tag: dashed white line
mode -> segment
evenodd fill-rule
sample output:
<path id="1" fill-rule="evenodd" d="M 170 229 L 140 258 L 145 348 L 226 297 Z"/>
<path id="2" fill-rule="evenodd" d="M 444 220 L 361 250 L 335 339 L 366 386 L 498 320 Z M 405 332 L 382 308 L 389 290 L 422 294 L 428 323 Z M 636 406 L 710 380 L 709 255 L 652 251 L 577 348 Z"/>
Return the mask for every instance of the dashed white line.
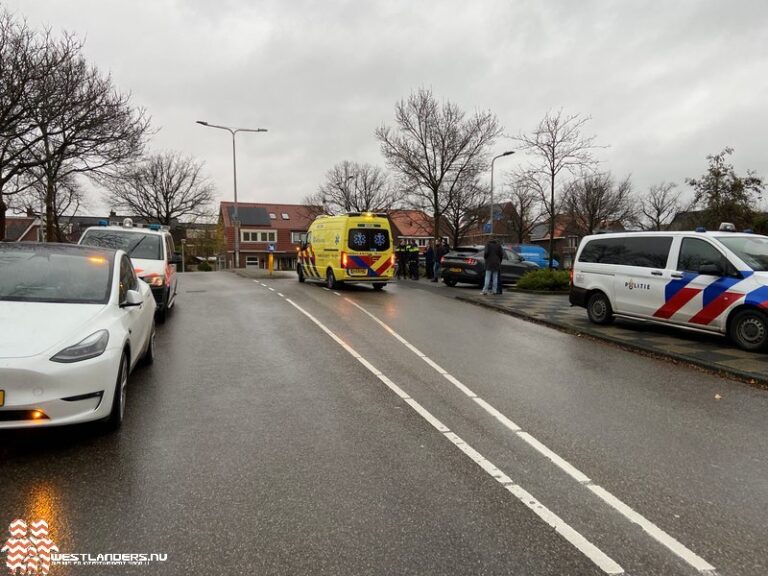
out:
<path id="1" fill-rule="evenodd" d="M 337 296 L 341 296 L 342 295 L 338 292 L 334 292 L 336 291 L 332 292 Z"/>
<path id="2" fill-rule="evenodd" d="M 285 300 L 307 317 L 385 384 L 444 436 L 527 507 L 588 558 L 606 574 L 624 574 L 623 568 L 611 558 L 521 487 L 483 456 L 454 433 L 444 424 L 352 348 L 311 314 L 290 299 Z"/>
<path id="3" fill-rule="evenodd" d="M 273 292 L 275 292 L 275 289 L 271 287 L 268 287 L 269 290 Z"/>
<path id="4" fill-rule="evenodd" d="M 533 448 L 582 485 L 587 487 L 598 497 L 625 517 L 629 521 L 638 525 L 650 536 L 680 558 L 702 573 L 712 573 L 716 568 L 705 560 L 606 490 L 592 483 L 589 477 L 517 425 L 480 397 L 419 350 L 379 318 L 349 298 L 344 299 L 357 308 L 377 323 L 395 338 L 417 355 L 467 396 L 471 398 L 489 414 L 495 418 Z"/>
<path id="5" fill-rule="evenodd" d="M 277 293 L 280 297 L 284 297 L 284 295 L 282 293 L 278 292 Z"/>

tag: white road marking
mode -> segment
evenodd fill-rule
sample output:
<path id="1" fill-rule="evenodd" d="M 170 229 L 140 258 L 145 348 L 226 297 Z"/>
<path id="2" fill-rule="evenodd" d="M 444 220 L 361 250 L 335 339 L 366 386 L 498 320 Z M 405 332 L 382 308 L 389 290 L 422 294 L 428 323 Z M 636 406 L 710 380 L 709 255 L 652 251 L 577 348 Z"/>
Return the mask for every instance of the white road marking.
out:
<path id="1" fill-rule="evenodd" d="M 280 297 L 284 297 L 284 295 L 282 293 L 278 292 L 277 293 Z"/>
<path id="2" fill-rule="evenodd" d="M 323 290 L 327 291 L 331 291 L 329 288 L 325 287 L 323 287 Z"/>
<path id="3" fill-rule="evenodd" d="M 680 558 L 702 573 L 712 573 L 716 568 L 670 535 L 624 503 L 606 490 L 592 483 L 589 477 L 517 425 L 438 365 L 379 318 L 349 298 L 344 299 L 371 318 L 405 346 L 411 350 L 467 396 L 471 398 L 489 414 L 495 418 L 533 448 L 582 485 L 587 487 L 598 497 L 625 517 L 629 521 L 640 526 L 650 536 Z"/>
<path id="4" fill-rule="evenodd" d="M 275 291 L 275 289 L 271 287 L 268 287 L 269 290 L 273 292 Z"/>
<path id="5" fill-rule="evenodd" d="M 267 285 L 265 283 L 261 282 L 260 281 L 261 286 L 266 287 Z"/>
<path id="6" fill-rule="evenodd" d="M 338 292 L 335 292 L 335 290 L 333 293 L 338 296 L 342 295 Z"/>
<path id="7" fill-rule="evenodd" d="M 609 492 L 601 487 L 596 485 L 590 485 L 587 487 L 601 499 L 630 520 L 638 525 L 653 538 L 660 542 L 699 571 L 703 573 L 711 573 L 715 571 L 715 567 L 694 553 L 681 543 L 639 514 Z"/>
<path id="8" fill-rule="evenodd" d="M 622 567 L 553 512 L 547 508 L 488 460 L 453 432 L 448 427 L 412 398 L 374 366 L 311 314 L 290 299 L 285 300 L 308 318 L 340 345 L 381 381 L 383 382 L 446 438 L 525 505 L 602 570 L 607 574 L 625 574 Z"/>

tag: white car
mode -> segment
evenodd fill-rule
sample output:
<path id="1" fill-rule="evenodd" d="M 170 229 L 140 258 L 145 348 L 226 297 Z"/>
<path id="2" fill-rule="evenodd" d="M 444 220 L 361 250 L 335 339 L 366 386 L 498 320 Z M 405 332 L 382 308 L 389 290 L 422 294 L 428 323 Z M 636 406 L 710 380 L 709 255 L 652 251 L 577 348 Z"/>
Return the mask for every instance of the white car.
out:
<path id="1" fill-rule="evenodd" d="M 102 420 L 109 428 L 116 429 L 122 423 L 125 407 L 128 376 L 141 359 L 150 364 L 155 356 L 155 301 L 147 284 L 137 278 L 127 254 L 122 251 L 58 244 L 36 244 L 0 243 L 0 429 L 60 425 Z"/>
<path id="2" fill-rule="evenodd" d="M 138 276 L 150 286 L 157 305 L 156 316 L 159 323 L 164 323 L 170 309 L 174 306 L 177 288 L 176 266 L 181 262 L 181 257 L 174 252 L 174 244 L 171 234 L 155 223 L 145 228 L 134 227 L 132 219 L 126 218 L 122 226 L 108 225 L 105 220 L 98 226 L 86 228 L 77 244 L 123 250 L 128 253 Z"/>

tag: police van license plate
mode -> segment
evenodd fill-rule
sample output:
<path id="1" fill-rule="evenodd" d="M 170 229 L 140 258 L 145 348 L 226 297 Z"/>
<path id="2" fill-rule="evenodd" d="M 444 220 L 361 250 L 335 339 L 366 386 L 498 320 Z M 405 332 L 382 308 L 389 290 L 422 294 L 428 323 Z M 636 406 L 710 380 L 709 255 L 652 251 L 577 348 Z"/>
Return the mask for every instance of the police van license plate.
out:
<path id="1" fill-rule="evenodd" d="M 352 276 L 365 276 L 368 274 L 368 270 L 366 269 L 353 268 L 351 269 L 347 269 L 347 273 Z"/>

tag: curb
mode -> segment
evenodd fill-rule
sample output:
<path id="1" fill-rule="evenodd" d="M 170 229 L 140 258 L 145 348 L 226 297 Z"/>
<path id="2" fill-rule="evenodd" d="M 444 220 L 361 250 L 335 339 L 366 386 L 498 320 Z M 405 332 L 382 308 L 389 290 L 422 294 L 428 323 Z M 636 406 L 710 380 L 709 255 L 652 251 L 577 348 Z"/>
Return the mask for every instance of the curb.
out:
<path id="1" fill-rule="evenodd" d="M 507 314 L 527 321 L 556 329 L 577 336 L 584 336 L 616 345 L 620 348 L 642 353 L 649 356 L 660 359 L 669 359 L 695 367 L 720 376 L 725 376 L 768 391 L 768 376 L 715 365 L 681 354 L 673 352 L 661 352 L 657 349 L 615 338 L 595 330 L 589 330 L 577 329 L 567 324 L 532 316 L 524 312 L 489 302 L 482 302 L 466 296 L 454 296 L 455 299 L 475 305 Z"/>

